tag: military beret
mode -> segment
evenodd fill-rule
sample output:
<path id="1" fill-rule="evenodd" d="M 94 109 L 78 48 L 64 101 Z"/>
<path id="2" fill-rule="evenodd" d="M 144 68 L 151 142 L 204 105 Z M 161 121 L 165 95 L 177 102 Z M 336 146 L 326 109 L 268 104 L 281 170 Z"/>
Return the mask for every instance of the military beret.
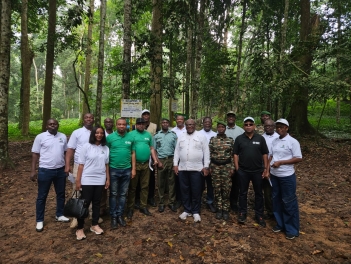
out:
<path id="1" fill-rule="evenodd" d="M 222 125 L 227 126 L 227 124 L 225 122 L 221 121 L 217 121 L 217 128 L 218 126 L 218 125 Z"/>
<path id="2" fill-rule="evenodd" d="M 271 115 L 271 113 L 267 111 L 263 111 L 262 110 L 261 115 Z"/>

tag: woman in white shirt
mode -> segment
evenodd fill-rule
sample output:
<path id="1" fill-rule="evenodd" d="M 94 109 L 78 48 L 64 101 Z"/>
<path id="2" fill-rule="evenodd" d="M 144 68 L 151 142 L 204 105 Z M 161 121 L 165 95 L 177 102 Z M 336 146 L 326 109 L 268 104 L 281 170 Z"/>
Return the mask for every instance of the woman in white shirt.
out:
<path id="1" fill-rule="evenodd" d="M 98 223 L 100 211 L 100 206 L 101 196 L 104 188 L 106 189 L 109 187 L 110 181 L 108 166 L 109 160 L 109 150 L 106 144 L 106 138 L 104 130 L 101 126 L 97 126 L 92 129 L 89 140 L 89 142 L 83 145 L 78 161 L 79 165 L 76 181 L 76 190 L 81 189 L 81 198 L 86 200 L 88 204 L 92 203 L 92 225 L 89 230 L 99 235 L 103 233 L 103 230 L 99 227 Z M 86 238 L 83 228 L 84 228 L 84 219 L 78 219 L 78 225 L 76 233 L 77 240 L 81 240 Z"/>
<path id="2" fill-rule="evenodd" d="M 300 226 L 299 219 L 299 212 L 296 191 L 296 178 L 294 164 L 302 161 L 302 155 L 299 142 L 288 134 L 289 124 L 286 119 L 280 119 L 276 121 L 276 131 L 279 135 L 279 137 L 273 140 L 270 152 L 270 177 L 272 185 L 273 211 L 277 224 L 273 229 L 273 232 L 285 231 L 286 237 L 288 239 L 293 239 L 299 235 L 299 230 Z"/>

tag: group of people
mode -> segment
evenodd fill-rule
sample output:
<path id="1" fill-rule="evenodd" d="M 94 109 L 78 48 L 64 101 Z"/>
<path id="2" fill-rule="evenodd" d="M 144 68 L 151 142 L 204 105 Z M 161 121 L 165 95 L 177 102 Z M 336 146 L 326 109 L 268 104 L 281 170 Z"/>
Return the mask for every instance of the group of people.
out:
<path id="1" fill-rule="evenodd" d="M 56 221 L 65 222 L 70 220 L 63 215 L 65 196 L 66 175 L 71 171 L 71 161 L 74 156 L 73 176 L 75 180 L 72 187 L 91 205 L 91 231 L 98 235 L 104 232 L 99 225 L 103 220 L 99 217 L 107 211 L 107 192 L 109 188 L 109 210 L 111 218 L 111 229 L 126 226 L 124 215 L 131 221 L 136 207 L 144 215 L 151 216 L 148 205 L 156 207 L 155 196 L 155 184 L 158 190 L 158 212 L 163 213 L 167 206 L 174 213 L 183 205 L 183 212 L 178 216 L 182 221 L 192 216 L 195 223 L 201 221 L 201 206 L 203 193 L 206 188 L 206 204 L 210 211 L 214 213 L 216 219 L 229 220 L 231 210 L 238 212 L 238 223 L 245 223 L 247 216 L 247 200 L 250 181 L 255 195 L 255 219 L 260 226 L 266 227 L 265 218 L 275 218 L 277 225 L 273 228 L 274 232 L 286 231 L 286 238 L 293 239 L 299 235 L 299 214 L 296 193 L 296 179 L 294 165 L 302 160 L 299 142 L 288 134 L 289 124 L 287 119 L 271 120 L 269 111 L 261 112 L 261 125 L 257 127 L 253 117 L 244 118 L 244 129 L 236 125 L 236 114 L 232 111 L 227 112 L 227 122 L 217 121 L 217 133 L 212 130 L 212 119 L 208 117 L 203 118 L 203 129 L 197 132 L 195 120 L 189 119 L 186 122 L 181 114 L 176 117 L 176 127 L 170 130 L 170 121 L 164 117 L 161 121 L 160 131 L 150 120 L 150 112 L 146 108 L 136 120 L 135 129 L 128 133 L 126 120 L 120 117 L 116 122 L 116 130 L 113 131 L 113 119 L 107 118 L 104 122 L 104 127 L 94 125 L 94 116 L 89 113 L 84 115 L 83 127 L 74 131 L 67 142 L 66 136 L 58 132 L 59 125 L 56 119 L 47 120 L 47 131 L 38 135 L 33 143 L 31 180 L 36 181 L 35 167 L 39 159 L 38 180 L 38 196 L 36 204 L 36 229 L 39 233 L 43 230 L 45 203 L 51 184 L 54 184 L 57 198 Z M 85 219 L 73 219 L 70 226 L 76 228 L 76 240 L 85 239 L 84 226 Z M 263 127 L 263 135 L 259 133 Z M 264 216 L 264 206 L 267 212 Z"/>

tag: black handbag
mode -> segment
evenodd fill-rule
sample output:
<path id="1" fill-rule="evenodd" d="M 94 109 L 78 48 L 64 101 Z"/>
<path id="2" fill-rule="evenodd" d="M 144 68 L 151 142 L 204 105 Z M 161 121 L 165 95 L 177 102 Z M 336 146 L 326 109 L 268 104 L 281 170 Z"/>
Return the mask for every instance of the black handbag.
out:
<path id="1" fill-rule="evenodd" d="M 64 214 L 65 216 L 74 217 L 78 219 L 86 218 L 89 214 L 89 206 L 86 201 L 85 199 L 82 199 L 78 197 L 78 195 L 77 191 L 75 191 L 72 196 L 67 202 L 64 207 Z"/>

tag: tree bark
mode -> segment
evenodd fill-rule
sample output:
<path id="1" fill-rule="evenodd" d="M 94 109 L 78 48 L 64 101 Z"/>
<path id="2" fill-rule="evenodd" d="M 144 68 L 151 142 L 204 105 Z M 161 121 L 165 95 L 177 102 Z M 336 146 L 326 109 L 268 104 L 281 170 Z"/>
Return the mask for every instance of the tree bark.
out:
<path id="1" fill-rule="evenodd" d="M 34 56 L 34 54 L 29 45 L 28 32 L 28 15 L 27 17 L 28 9 L 28 0 L 22 0 L 21 25 L 21 57 L 22 61 L 21 65 L 22 69 L 21 97 L 21 104 L 20 102 L 21 107 L 20 111 L 22 119 L 20 121 L 21 134 L 24 136 L 28 136 L 29 132 L 30 112 L 30 82 L 31 78 L 30 77 L 31 67 Z"/>
<path id="2" fill-rule="evenodd" d="M 46 124 L 47 120 L 51 118 L 51 103 L 52 95 L 53 75 L 54 61 L 55 53 L 54 55 L 55 40 L 56 18 L 56 4 L 57 6 L 56 0 L 49 0 L 49 15 L 48 28 L 47 41 L 46 64 L 45 82 L 44 89 L 44 95 L 43 114 L 42 127 L 42 131 L 46 131 Z"/>
<path id="3" fill-rule="evenodd" d="M 191 74 L 192 54 L 192 45 L 193 35 L 192 24 L 188 25 L 187 36 L 187 53 L 186 66 L 185 85 L 185 114 L 189 117 L 190 111 L 189 113 L 190 107 L 190 101 L 191 81 Z"/>
<path id="4" fill-rule="evenodd" d="M 151 25 L 151 52 L 152 56 L 151 61 L 151 88 L 150 111 L 150 121 L 158 125 L 160 122 L 162 110 L 162 79 L 163 75 L 162 58 L 162 32 L 163 28 L 162 19 L 162 12 L 163 0 L 153 0 L 152 24 Z"/>
<path id="5" fill-rule="evenodd" d="M 99 45 L 98 66 L 98 75 L 97 86 L 96 101 L 95 122 L 96 125 L 101 125 L 101 119 L 102 97 L 103 78 L 104 62 L 104 44 L 105 30 L 106 8 L 106 0 L 101 0 L 100 13 L 100 28 Z"/>
<path id="6" fill-rule="evenodd" d="M 124 22 L 123 51 L 123 58 L 122 81 L 123 85 L 122 90 L 122 99 L 126 99 L 130 98 L 130 89 L 131 67 L 131 48 L 132 42 L 131 38 L 132 30 L 132 1 L 130 0 L 125 0 L 124 3 Z"/>
<path id="7" fill-rule="evenodd" d="M 1 9 L 0 40 L 0 170 L 4 169 L 8 164 L 11 164 L 8 151 L 8 94 L 9 90 L 10 68 L 10 61 L 11 39 L 11 0 L 1 0 L 1 4 L 0 11 Z"/>

